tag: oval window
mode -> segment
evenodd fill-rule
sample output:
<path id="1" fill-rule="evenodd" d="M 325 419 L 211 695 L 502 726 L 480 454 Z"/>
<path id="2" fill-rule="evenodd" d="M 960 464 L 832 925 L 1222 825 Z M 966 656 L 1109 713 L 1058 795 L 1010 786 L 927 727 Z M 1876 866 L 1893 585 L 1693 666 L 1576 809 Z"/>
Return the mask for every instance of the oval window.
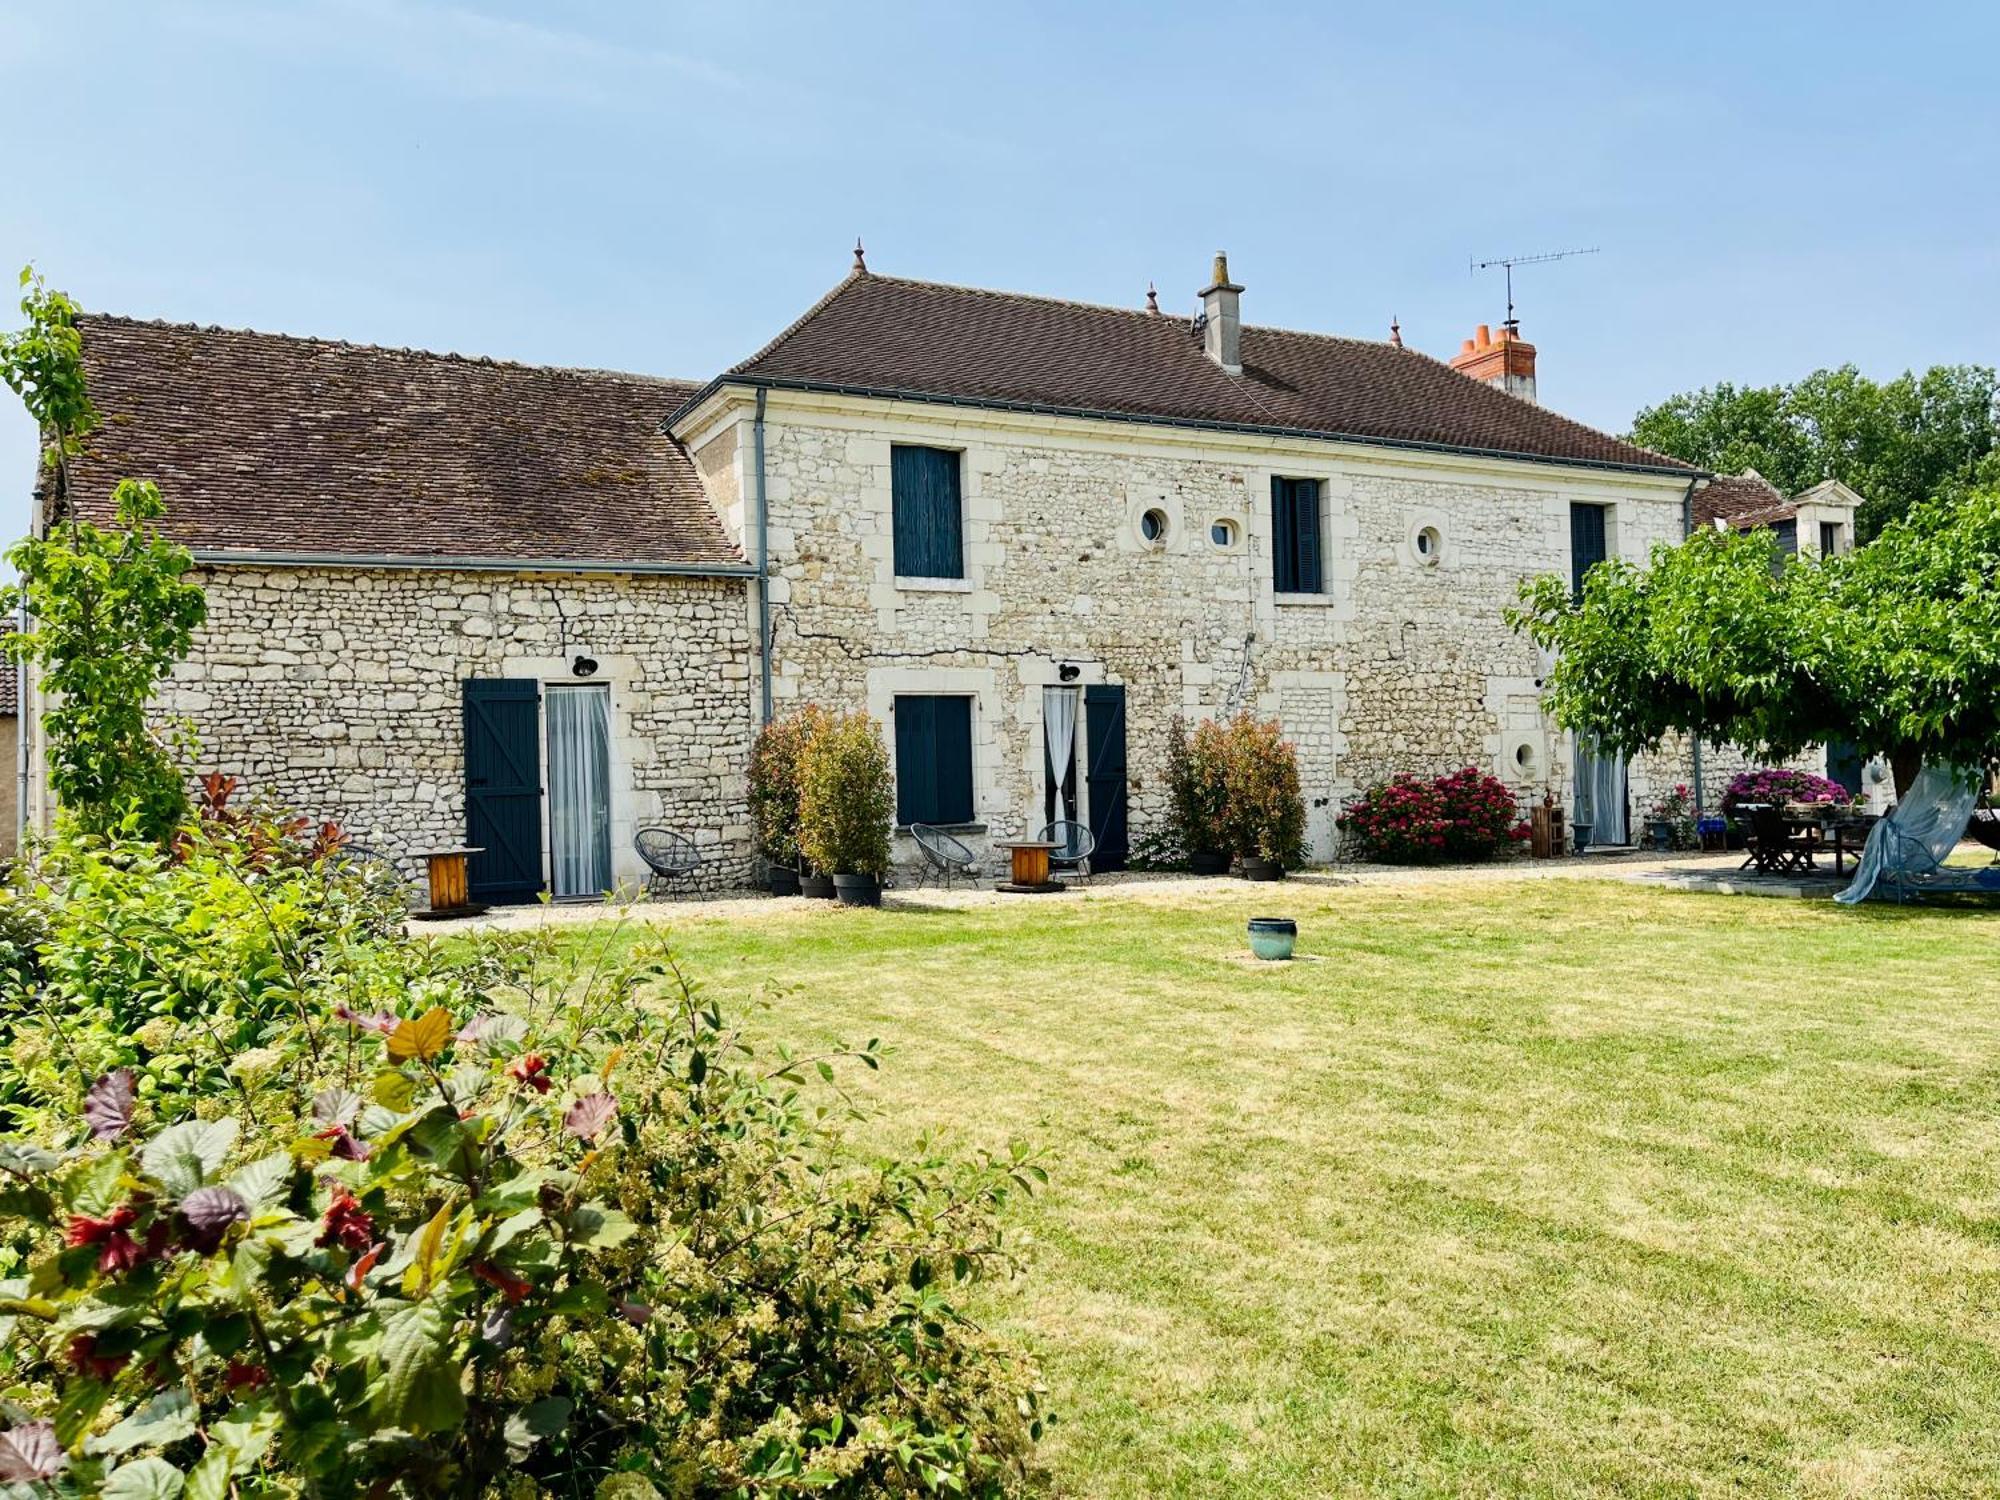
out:
<path id="1" fill-rule="evenodd" d="M 1415 550 L 1420 560 L 1429 565 L 1435 565 L 1440 561 L 1442 550 L 1442 537 L 1436 527 L 1424 526 L 1416 532 L 1414 540 Z"/>
<path id="2" fill-rule="evenodd" d="M 1214 546 L 1221 549 L 1227 549 L 1235 545 L 1237 534 L 1236 522 L 1224 518 L 1215 520 L 1211 526 L 1211 541 Z"/>
<path id="3" fill-rule="evenodd" d="M 1150 544 L 1159 544 L 1165 539 L 1168 529 L 1168 519 L 1164 511 L 1155 508 L 1146 510 L 1140 518 L 1140 531 L 1144 540 Z"/>

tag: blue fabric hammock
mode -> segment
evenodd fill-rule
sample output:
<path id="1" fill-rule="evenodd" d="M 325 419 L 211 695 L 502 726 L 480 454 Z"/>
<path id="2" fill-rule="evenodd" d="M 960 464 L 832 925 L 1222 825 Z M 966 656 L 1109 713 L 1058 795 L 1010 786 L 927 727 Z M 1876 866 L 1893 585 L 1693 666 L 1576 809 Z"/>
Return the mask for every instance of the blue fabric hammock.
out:
<path id="1" fill-rule="evenodd" d="M 2000 892 L 2000 865 L 1949 866 L 1945 863 L 1964 835 L 1979 797 L 1982 776 L 1978 767 L 1932 764 L 1922 768 L 1906 796 L 1870 832 L 1852 884 L 1834 897 L 1841 904 L 1857 904 L 1873 895 L 1902 899 L 1926 893 Z"/>

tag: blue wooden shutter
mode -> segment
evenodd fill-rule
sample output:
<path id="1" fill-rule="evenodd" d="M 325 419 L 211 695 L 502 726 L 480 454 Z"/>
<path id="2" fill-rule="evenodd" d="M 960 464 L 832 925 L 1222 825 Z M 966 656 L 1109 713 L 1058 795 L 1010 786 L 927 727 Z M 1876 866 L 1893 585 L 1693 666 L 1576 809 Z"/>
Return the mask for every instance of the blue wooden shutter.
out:
<path id="1" fill-rule="evenodd" d="M 1299 592 L 1318 593 L 1323 590 L 1320 551 L 1320 482 L 1316 480 L 1295 480 L 1294 521 L 1296 531 L 1297 565 L 1297 586 Z"/>
<path id="2" fill-rule="evenodd" d="M 973 810 L 971 699 L 957 696 L 899 695 L 894 702 L 898 823 L 960 824 L 971 821 Z"/>
<path id="3" fill-rule="evenodd" d="M 954 451 L 897 445 L 891 451 L 892 515 L 895 572 L 900 576 L 943 578 L 964 577 L 961 525 L 960 454 Z"/>
<path id="4" fill-rule="evenodd" d="M 1273 476 L 1273 524 L 1274 586 L 1278 593 L 1317 593 L 1323 590 L 1320 543 L 1320 481 L 1309 479 L 1288 479 Z"/>
<path id="5" fill-rule="evenodd" d="M 500 902 L 532 900 L 543 885 L 539 714 L 541 689 L 534 679 L 465 679 L 462 683 L 466 824 L 466 841 L 482 851 L 470 857 L 468 868 L 469 894 L 477 900 Z"/>
<path id="6" fill-rule="evenodd" d="M 1585 573 L 1593 566 L 1607 558 L 1606 508 L 1600 505 L 1574 502 L 1570 506 L 1573 593 L 1581 595 Z"/>

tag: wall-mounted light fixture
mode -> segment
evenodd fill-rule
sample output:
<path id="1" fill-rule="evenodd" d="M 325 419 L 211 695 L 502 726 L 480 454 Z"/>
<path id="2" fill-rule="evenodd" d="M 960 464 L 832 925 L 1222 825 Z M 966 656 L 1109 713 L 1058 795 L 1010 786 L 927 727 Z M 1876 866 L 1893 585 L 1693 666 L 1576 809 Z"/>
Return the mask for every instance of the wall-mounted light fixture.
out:
<path id="1" fill-rule="evenodd" d="M 1065 662 L 1059 665 L 1058 671 L 1059 681 L 1066 683 L 1074 682 L 1081 676 L 1081 668 L 1073 663 Z"/>
<path id="2" fill-rule="evenodd" d="M 598 664 L 596 660 L 586 655 L 579 654 L 572 660 L 572 674 L 579 678 L 587 678 L 592 676 L 598 671 Z"/>

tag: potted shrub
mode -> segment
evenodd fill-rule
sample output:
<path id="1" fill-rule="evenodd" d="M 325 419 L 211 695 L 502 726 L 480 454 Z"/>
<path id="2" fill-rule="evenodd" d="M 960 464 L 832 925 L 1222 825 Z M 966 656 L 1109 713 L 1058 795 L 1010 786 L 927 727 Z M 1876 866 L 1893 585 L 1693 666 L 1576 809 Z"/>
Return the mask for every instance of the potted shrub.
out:
<path id="1" fill-rule="evenodd" d="M 1678 784 L 1649 809 L 1647 825 L 1649 840 L 1657 853 L 1694 848 L 1697 842 L 1696 823 L 1691 789 L 1684 784 Z"/>
<path id="2" fill-rule="evenodd" d="M 1241 860 L 1244 878 L 1262 881 L 1281 879 L 1286 871 L 1304 864 L 1306 811 L 1300 788 L 1295 747 L 1284 739 L 1277 720 L 1259 720 L 1247 713 L 1239 713 L 1222 732 L 1225 744 L 1224 776 L 1226 823 L 1232 847 Z"/>
<path id="3" fill-rule="evenodd" d="M 846 905 L 879 906 L 882 880 L 889 867 L 893 803 L 893 786 L 888 753 L 876 722 L 864 712 L 831 714 L 806 742 L 800 762 L 799 846 L 815 868 L 830 873 L 837 897 Z"/>
<path id="4" fill-rule="evenodd" d="M 1226 819 L 1228 744 L 1227 731 L 1213 721 L 1204 720 L 1190 733 L 1184 719 L 1176 715 L 1169 729 L 1167 777 L 1172 820 L 1190 872 L 1197 875 L 1220 875 L 1227 871 L 1230 861 L 1230 837 Z"/>
<path id="5" fill-rule="evenodd" d="M 765 723 L 756 737 L 750 760 L 748 802 L 754 835 L 766 868 L 770 892 L 777 896 L 799 894 L 802 858 L 798 840 L 800 758 L 807 742 L 828 717 L 817 705 L 807 704 L 791 715 Z"/>

